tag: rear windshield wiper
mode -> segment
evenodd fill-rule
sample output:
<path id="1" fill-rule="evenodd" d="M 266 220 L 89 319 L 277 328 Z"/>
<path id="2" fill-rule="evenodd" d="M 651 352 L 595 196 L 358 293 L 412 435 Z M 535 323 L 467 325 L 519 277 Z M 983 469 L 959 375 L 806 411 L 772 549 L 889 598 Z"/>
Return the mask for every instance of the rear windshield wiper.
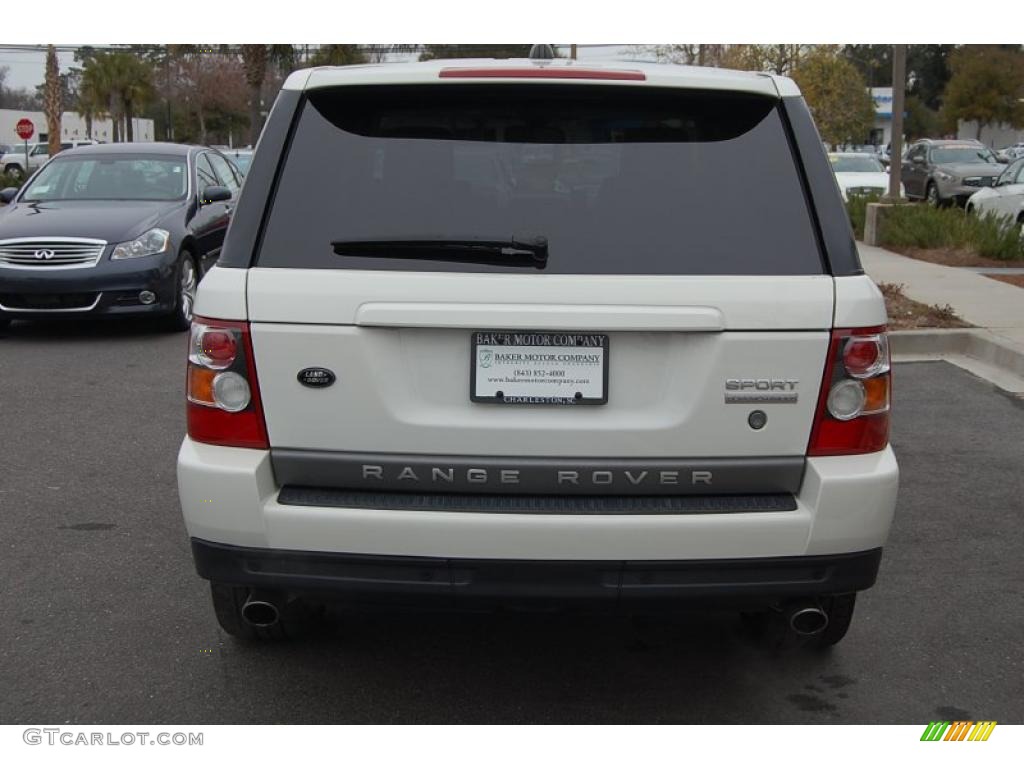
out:
<path id="1" fill-rule="evenodd" d="M 548 244 L 545 236 L 504 240 L 468 239 L 380 239 L 341 241 L 332 241 L 334 252 L 339 255 L 348 257 L 414 259 L 485 264 L 491 265 L 532 267 L 543 270 L 546 266 L 548 255 Z"/>

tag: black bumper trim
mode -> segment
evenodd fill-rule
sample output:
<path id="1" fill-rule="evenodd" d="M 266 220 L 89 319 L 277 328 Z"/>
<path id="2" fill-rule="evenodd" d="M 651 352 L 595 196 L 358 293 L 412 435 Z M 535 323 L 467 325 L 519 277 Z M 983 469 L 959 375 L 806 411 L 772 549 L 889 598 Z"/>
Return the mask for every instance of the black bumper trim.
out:
<path id="1" fill-rule="evenodd" d="M 276 479 L 282 485 L 388 492 L 548 495 L 726 495 L 799 493 L 807 460 L 802 456 L 686 459 L 656 458 L 598 458 L 434 455 L 348 452 L 271 448 L 271 459 Z"/>
<path id="2" fill-rule="evenodd" d="M 769 603 L 785 598 L 848 593 L 870 588 L 875 580 L 883 550 L 810 556 L 672 561 L 611 560 L 607 561 L 466 559 L 346 554 L 243 547 L 192 539 L 192 550 L 199 576 L 212 581 L 239 586 L 276 588 L 295 592 L 331 593 L 334 597 L 373 602 L 407 601 L 440 603 L 443 607 L 472 607 L 478 603 L 534 601 L 555 602 L 591 601 L 609 606 L 700 601 L 720 603 Z"/>
<path id="3" fill-rule="evenodd" d="M 389 492 L 374 492 L 328 488 L 311 488 L 285 485 L 278 494 L 278 503 L 285 505 L 345 508 L 505 514 L 641 515 L 716 514 L 793 511 L 798 508 L 793 494 L 734 495 L 726 496 L 586 496 L 483 494 L 436 494 Z"/>

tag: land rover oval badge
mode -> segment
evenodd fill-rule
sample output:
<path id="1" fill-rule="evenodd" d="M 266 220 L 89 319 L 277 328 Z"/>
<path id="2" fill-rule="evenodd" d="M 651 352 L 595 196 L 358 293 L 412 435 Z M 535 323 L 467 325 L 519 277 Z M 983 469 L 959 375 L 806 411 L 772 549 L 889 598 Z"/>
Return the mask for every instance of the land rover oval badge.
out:
<path id="1" fill-rule="evenodd" d="M 321 388 L 329 386 L 335 382 L 336 378 L 335 374 L 331 370 L 321 367 L 312 367 L 301 370 L 297 375 L 298 381 L 305 386 L 317 388 Z"/>

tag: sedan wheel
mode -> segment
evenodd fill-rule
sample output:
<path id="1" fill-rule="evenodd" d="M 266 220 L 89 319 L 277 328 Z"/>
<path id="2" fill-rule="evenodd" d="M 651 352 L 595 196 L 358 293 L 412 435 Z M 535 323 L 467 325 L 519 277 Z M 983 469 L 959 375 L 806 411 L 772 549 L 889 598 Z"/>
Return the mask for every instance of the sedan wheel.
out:
<path id="1" fill-rule="evenodd" d="M 176 332 L 188 330 L 191 324 L 198 279 L 195 263 L 190 253 L 186 251 L 180 255 L 176 271 L 176 287 L 177 291 L 174 308 L 162 318 L 161 324 L 166 330 Z"/>
<path id="2" fill-rule="evenodd" d="M 936 185 L 929 185 L 926 195 L 928 204 L 933 207 L 937 208 L 940 204 L 939 194 Z"/>
<path id="3" fill-rule="evenodd" d="M 180 275 L 180 288 L 179 303 L 181 318 L 185 324 L 191 323 L 196 291 L 198 280 L 193 260 L 186 254 L 183 258 Z"/>

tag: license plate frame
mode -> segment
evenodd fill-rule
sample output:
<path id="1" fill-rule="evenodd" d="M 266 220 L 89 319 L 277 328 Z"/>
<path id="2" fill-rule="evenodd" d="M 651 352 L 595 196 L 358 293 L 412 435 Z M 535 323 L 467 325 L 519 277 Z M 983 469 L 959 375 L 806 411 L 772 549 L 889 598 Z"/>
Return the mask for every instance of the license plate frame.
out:
<path id="1" fill-rule="evenodd" d="M 604 405 L 608 403 L 610 343 L 609 334 L 597 332 L 525 330 L 521 331 L 495 330 L 483 330 L 471 332 L 470 383 L 470 400 L 475 403 L 503 405 L 532 405 L 555 406 Z M 567 354 L 558 350 L 571 350 L 586 356 L 597 355 L 598 361 L 535 361 L 529 360 L 498 364 L 505 368 L 516 365 L 547 366 L 548 373 L 564 369 L 578 380 L 582 370 L 600 366 L 600 372 L 589 370 L 586 383 L 576 384 L 546 382 L 559 391 L 551 394 L 531 394 L 528 390 L 537 390 L 537 381 L 507 381 L 490 396 L 477 389 L 481 371 L 494 367 L 495 348 L 507 348 L 511 354 L 524 354 L 524 350 L 539 349 L 554 350 L 551 354 Z M 481 353 L 491 351 L 491 362 L 486 365 Z M 595 394 L 594 385 L 599 382 L 599 389 Z M 577 386 L 578 390 L 570 392 L 571 388 Z M 524 341 L 533 341 L 538 343 L 520 343 Z M 569 373 L 564 373 L 562 378 L 569 377 Z"/>

